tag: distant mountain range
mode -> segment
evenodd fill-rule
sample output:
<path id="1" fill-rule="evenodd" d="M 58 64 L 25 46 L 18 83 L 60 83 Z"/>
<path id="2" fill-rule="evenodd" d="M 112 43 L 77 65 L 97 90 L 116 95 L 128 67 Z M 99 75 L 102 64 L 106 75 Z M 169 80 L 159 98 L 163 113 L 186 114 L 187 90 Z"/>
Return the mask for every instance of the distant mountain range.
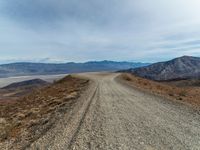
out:
<path id="1" fill-rule="evenodd" d="M 65 74 L 86 72 L 105 71 L 114 71 L 127 69 L 132 68 L 141 67 L 149 65 L 148 63 L 143 63 L 125 62 L 105 61 L 90 61 L 92 62 L 80 63 L 74 63 L 74 62 L 58 64 L 36 63 L 28 63 L 24 62 L 20 63 L 16 63 L 6 64 L 0 65 L 0 77 L 20 76 L 33 75 L 42 75 L 61 74 Z"/>
<path id="2" fill-rule="evenodd" d="M 138 68 L 134 68 L 127 70 L 123 71 L 125 72 L 129 72 L 134 74 L 138 76 L 153 80 L 161 81 L 168 80 L 190 79 L 199 78 L 200 80 L 200 57 L 184 56 L 169 61 L 156 63 L 145 67 Z"/>

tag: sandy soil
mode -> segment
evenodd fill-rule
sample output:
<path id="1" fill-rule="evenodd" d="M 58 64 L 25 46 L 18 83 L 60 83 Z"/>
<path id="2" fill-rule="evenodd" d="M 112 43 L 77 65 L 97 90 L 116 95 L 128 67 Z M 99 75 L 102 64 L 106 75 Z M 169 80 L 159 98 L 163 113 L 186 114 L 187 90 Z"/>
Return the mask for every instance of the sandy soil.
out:
<path id="1" fill-rule="evenodd" d="M 80 76 L 90 78 L 93 82 L 90 87 L 80 99 L 82 102 L 72 110 L 70 120 L 67 116 L 60 120 L 54 128 L 31 145 L 30 149 L 48 149 L 57 150 L 62 149 L 85 150 L 92 149 L 90 150 L 99 149 L 106 150 L 110 149 L 117 150 L 119 149 L 126 150 L 134 149 L 139 150 L 163 150 L 167 149 L 174 150 L 189 150 L 187 149 L 196 150 L 200 150 L 200 117 L 199 112 L 185 105 L 175 101 L 169 101 L 164 98 L 147 93 L 127 85 L 116 77 L 120 74 L 83 74 Z"/>

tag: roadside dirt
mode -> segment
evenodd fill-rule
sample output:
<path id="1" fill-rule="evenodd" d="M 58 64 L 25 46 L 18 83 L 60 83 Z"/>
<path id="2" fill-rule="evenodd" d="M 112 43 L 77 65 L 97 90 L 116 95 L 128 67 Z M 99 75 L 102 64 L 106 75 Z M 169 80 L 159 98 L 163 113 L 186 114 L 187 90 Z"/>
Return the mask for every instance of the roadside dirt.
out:
<path id="1" fill-rule="evenodd" d="M 160 96 L 165 97 L 172 100 L 176 100 L 180 102 L 180 103 L 184 103 L 188 105 L 190 105 L 197 109 L 200 109 L 200 87 L 198 81 L 192 81 L 195 83 L 191 83 L 193 82 L 188 80 L 186 81 L 178 81 L 162 82 L 158 82 L 146 79 L 132 75 L 133 74 L 124 73 L 119 76 L 119 78 L 123 79 L 126 83 L 134 87 L 136 87 L 144 91 L 156 94 Z M 194 85 L 197 84 L 196 86 Z"/>
<path id="2" fill-rule="evenodd" d="M 83 79 L 77 78 L 70 76 L 66 76 L 66 77 L 58 81 L 53 84 L 46 87 L 40 88 L 37 89 L 23 97 L 19 97 L 14 100 L 6 101 L 0 103 L 0 149 L 4 150 L 9 149 L 26 149 L 32 143 L 38 139 L 42 136 L 56 124 L 59 119 L 63 118 L 64 115 L 69 114 L 73 107 L 79 103 L 77 100 L 81 93 L 85 90 L 89 83 L 88 79 Z"/>

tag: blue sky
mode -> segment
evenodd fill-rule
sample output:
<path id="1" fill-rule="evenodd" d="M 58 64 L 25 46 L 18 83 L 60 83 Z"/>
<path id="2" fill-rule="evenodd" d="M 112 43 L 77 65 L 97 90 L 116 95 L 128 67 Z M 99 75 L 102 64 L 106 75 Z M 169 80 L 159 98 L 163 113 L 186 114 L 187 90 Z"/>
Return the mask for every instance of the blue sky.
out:
<path id="1" fill-rule="evenodd" d="M 82 62 L 92 60 L 103 60 L 132 61 L 153 62 L 166 60 L 183 55 L 187 55 L 200 56 L 200 0 L 120 0 L 31 0 L 0 0 L 0 63 L 6 63 L 16 61 L 54 62 L 67 62 L 71 61 Z"/>

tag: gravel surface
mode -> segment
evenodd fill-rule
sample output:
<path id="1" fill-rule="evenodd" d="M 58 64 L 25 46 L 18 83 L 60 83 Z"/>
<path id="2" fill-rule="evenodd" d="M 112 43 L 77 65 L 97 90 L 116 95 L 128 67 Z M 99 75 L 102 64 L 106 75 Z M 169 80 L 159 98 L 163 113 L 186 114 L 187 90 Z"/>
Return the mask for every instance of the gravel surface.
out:
<path id="1" fill-rule="evenodd" d="M 79 106 L 72 111 L 71 117 L 67 116 L 63 120 L 58 122 L 57 126 L 30 146 L 30 149 L 48 149 L 57 150 L 61 149 L 84 150 L 92 149 L 91 150 L 99 149 L 106 150 L 135 150 L 163 150 L 167 149 L 174 150 L 200 150 L 200 116 L 198 112 L 189 107 L 174 101 L 170 101 L 165 99 L 139 90 L 124 84 L 123 82 L 116 78 L 119 74 L 111 73 L 93 73 L 89 74 L 82 74 L 80 75 L 91 79 L 93 82 L 87 92 L 81 97 L 80 101 L 82 101 Z"/>

